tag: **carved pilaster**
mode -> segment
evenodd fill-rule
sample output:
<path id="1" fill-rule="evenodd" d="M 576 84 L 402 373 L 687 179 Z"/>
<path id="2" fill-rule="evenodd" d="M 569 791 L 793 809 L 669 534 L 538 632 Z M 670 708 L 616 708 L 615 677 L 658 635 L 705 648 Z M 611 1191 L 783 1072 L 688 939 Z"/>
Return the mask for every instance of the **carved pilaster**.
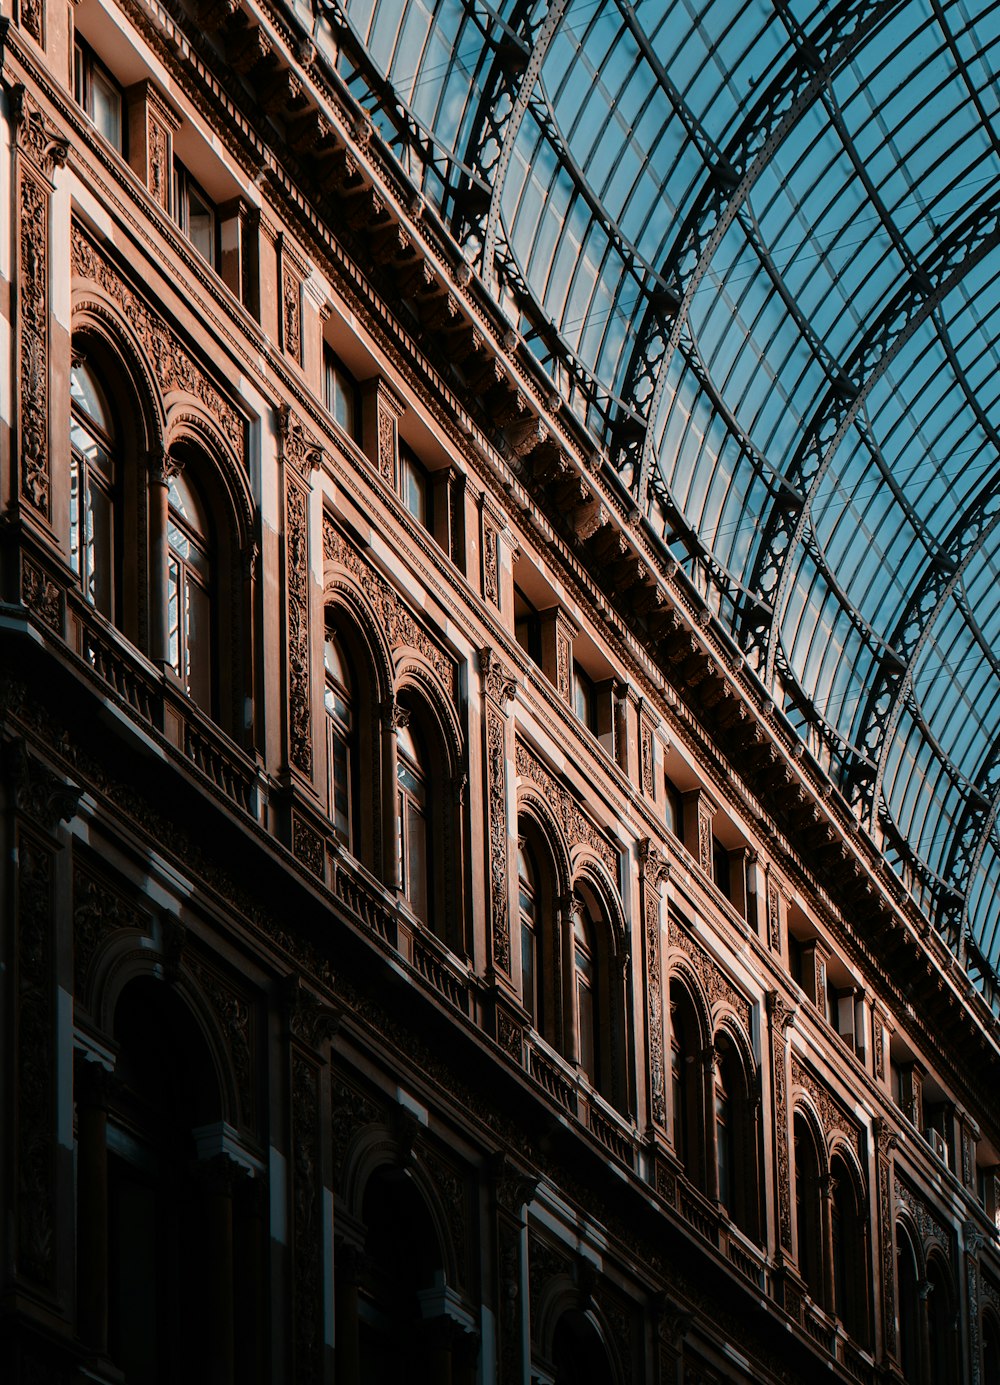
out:
<path id="1" fill-rule="evenodd" d="M 18 419 L 19 499 L 45 519 L 51 518 L 51 494 L 49 382 L 50 351 L 49 328 L 50 302 L 50 207 L 53 171 L 67 161 L 68 141 L 60 136 L 21 86 L 11 88 L 10 105 L 15 128 L 17 225 L 16 230 L 16 343 Z"/>
<path id="2" fill-rule="evenodd" d="M 775 1189 L 779 1226 L 779 1243 L 782 1251 L 790 1253 L 792 1248 L 792 1216 L 790 1174 L 790 1138 L 788 1091 L 788 1050 L 787 1031 L 794 1022 L 795 1007 L 786 1002 L 776 990 L 767 994 L 767 1008 L 770 1021 L 769 1027 L 770 1055 L 773 1084 L 773 1134 L 775 1154 Z"/>
<path id="3" fill-rule="evenodd" d="M 877 1222 L 881 1279 L 882 1328 L 884 1351 L 887 1356 L 895 1357 L 898 1351 L 895 1308 L 895 1267 L 893 1213 L 893 1169 L 892 1152 L 897 1144 L 897 1137 L 882 1118 L 876 1118 L 874 1129 L 876 1142 L 877 1182 Z"/>
<path id="4" fill-rule="evenodd" d="M 655 757 L 654 742 L 655 723 L 645 704 L 640 700 L 639 709 L 640 768 L 640 786 L 644 795 L 651 800 L 655 799 L 654 761 Z"/>
<path id="5" fill-rule="evenodd" d="M 279 417 L 279 436 L 285 468 L 285 580 L 288 684 L 288 761 L 305 776 L 311 778 L 313 771 L 310 622 L 309 492 L 306 482 L 312 468 L 319 463 L 320 451 L 315 441 L 287 407 L 283 405 Z"/>
<path id="6" fill-rule="evenodd" d="M 512 975 L 510 928 L 510 895 L 508 850 L 509 826 L 507 819 L 507 771 L 509 730 L 505 707 L 516 690 L 516 682 L 492 650 L 484 647 L 480 652 L 485 710 L 487 838 L 489 845 L 490 879 L 490 914 L 493 964 L 509 979 Z"/>
<path id="7" fill-rule="evenodd" d="M 384 379 L 376 378 L 365 386 L 362 403 L 363 420 L 362 437 L 365 452 L 373 466 L 389 487 L 395 487 L 398 461 L 398 423 L 405 410 L 405 403 Z"/>
<path id="8" fill-rule="evenodd" d="M 171 192 L 173 161 L 172 144 L 173 134 L 180 124 L 180 118 L 152 82 L 146 80 L 135 85 L 126 92 L 129 118 L 128 141 L 129 162 L 155 202 L 165 211 L 171 211 Z"/>
<path id="9" fill-rule="evenodd" d="M 280 343 L 284 352 L 297 364 L 302 363 L 302 295 L 303 283 L 306 276 L 306 267 L 294 252 L 286 235 L 282 233 L 279 239 L 279 262 L 280 308 L 279 319 Z"/>
<path id="10" fill-rule="evenodd" d="M 661 887 L 669 878 L 669 865 L 659 849 L 648 838 L 640 846 L 642 912 L 644 928 L 644 974 L 646 997 L 649 1104 L 650 1117 L 654 1125 L 666 1131 L 665 1067 L 663 1048 L 664 1037 L 663 988 L 661 953 Z"/>

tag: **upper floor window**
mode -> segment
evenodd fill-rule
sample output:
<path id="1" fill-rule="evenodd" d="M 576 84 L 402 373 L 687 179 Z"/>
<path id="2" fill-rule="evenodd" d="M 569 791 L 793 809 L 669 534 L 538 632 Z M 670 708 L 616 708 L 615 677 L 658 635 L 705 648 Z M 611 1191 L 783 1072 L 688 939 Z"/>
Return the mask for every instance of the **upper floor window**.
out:
<path id="1" fill-rule="evenodd" d="M 399 460 L 400 492 L 404 505 L 410 513 L 424 527 L 430 530 L 432 521 L 431 492 L 430 479 L 426 470 L 409 447 L 401 442 L 399 446 Z"/>
<path id="2" fill-rule="evenodd" d="M 519 587 L 514 584 L 514 595 L 515 638 L 534 663 L 541 666 L 542 658 L 541 624 L 537 609 Z"/>
<path id="3" fill-rule="evenodd" d="M 356 797 L 353 783 L 356 770 L 356 715 L 352 681 L 337 636 L 331 631 L 325 641 L 324 652 L 329 810 L 337 837 L 349 851 L 354 851 L 354 806 Z"/>
<path id="4" fill-rule="evenodd" d="M 211 544 L 208 517 L 200 498 L 183 475 L 176 475 L 170 480 L 168 493 L 167 636 L 168 661 L 191 697 L 202 709 L 211 714 L 213 693 L 212 658 Z"/>
<path id="5" fill-rule="evenodd" d="M 596 732 L 597 722 L 597 697 L 594 682 L 578 662 L 573 662 L 572 686 L 573 706 L 577 718 L 591 731 Z"/>
<path id="6" fill-rule="evenodd" d="M 120 465 L 115 428 L 108 402 L 99 381 L 85 363 L 72 368 L 70 380 L 71 426 L 70 554 L 72 568 L 78 575 L 85 599 L 111 621 L 116 620 L 116 504 Z"/>
<path id="7" fill-rule="evenodd" d="M 125 154 L 124 99 L 122 89 L 86 43 L 77 37 L 74 47 L 74 91 L 75 99 L 103 137 L 120 153 Z"/>
<path id="8" fill-rule="evenodd" d="M 175 159 L 173 171 L 173 196 L 172 201 L 174 220 L 194 247 L 213 268 L 217 268 L 219 263 L 219 218 L 216 206 L 182 163 Z"/>
<path id="9" fill-rule="evenodd" d="M 329 346 L 324 346 L 324 400 L 326 407 L 342 430 L 352 438 L 358 438 L 357 382 Z"/>
<path id="10" fill-rule="evenodd" d="M 518 851 L 518 890 L 520 931 L 522 999 L 533 1027 L 541 1033 L 543 1026 L 543 997 L 541 985 L 542 975 L 539 963 L 539 914 L 538 873 L 529 847 L 522 841 Z"/>
<path id="11" fill-rule="evenodd" d="M 423 922 L 429 922 L 429 902 L 431 895 L 431 839 L 428 818 L 427 762 L 418 733 L 408 723 L 399 727 L 397 734 L 397 830 L 401 883 L 404 896 L 414 914 Z"/>
<path id="12" fill-rule="evenodd" d="M 665 808 L 666 824 L 671 834 L 679 840 L 683 840 L 683 799 L 680 791 L 669 777 L 665 775 Z"/>

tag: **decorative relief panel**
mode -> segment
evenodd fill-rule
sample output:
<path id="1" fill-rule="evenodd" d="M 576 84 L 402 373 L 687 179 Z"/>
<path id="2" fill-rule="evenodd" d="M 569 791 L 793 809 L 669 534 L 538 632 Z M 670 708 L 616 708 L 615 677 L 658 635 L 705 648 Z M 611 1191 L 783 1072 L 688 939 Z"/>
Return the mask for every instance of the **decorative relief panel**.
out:
<path id="1" fill-rule="evenodd" d="M 649 798 L 654 798 L 653 765 L 653 735 L 651 726 L 643 720 L 641 724 L 641 784 L 642 792 Z"/>
<path id="2" fill-rule="evenodd" d="M 457 698 L 457 671 L 454 663 L 421 628 L 403 605 L 390 585 L 370 564 L 366 563 L 329 520 L 325 519 L 323 529 L 324 558 L 343 567 L 359 580 L 374 608 L 390 646 L 394 649 L 402 645 L 415 648 L 428 659 L 452 699 Z"/>
<path id="3" fill-rule="evenodd" d="M 483 577 L 483 598 L 499 610 L 501 604 L 499 576 L 499 534 L 497 528 L 484 513 L 482 523 L 482 537 L 481 542 Z"/>
<path id="4" fill-rule="evenodd" d="M 324 1300 L 323 1275 L 323 1239 L 325 1232 L 322 1210 L 319 1075 L 316 1065 L 299 1052 L 293 1050 L 291 1079 L 292 1117 L 292 1215 L 294 1278 L 293 1332 L 295 1380 L 312 1385 L 322 1380 L 322 1335 Z"/>
<path id="5" fill-rule="evenodd" d="M 40 568 L 25 555 L 22 559 L 21 582 L 21 598 L 24 605 L 53 629 L 60 633 L 62 627 L 62 593 L 60 587 L 48 577 Z"/>
<path id="6" fill-rule="evenodd" d="M 75 996 L 78 1004 L 88 1002 L 87 984 L 91 965 L 105 938 L 120 930 L 131 929 L 144 933 L 149 933 L 151 920 L 147 913 L 129 902 L 124 896 L 96 874 L 76 863 L 73 876 L 74 971 Z"/>
<path id="7" fill-rule="evenodd" d="M 810 1097 L 820 1117 L 828 1143 L 834 1133 L 842 1134 L 861 1157 L 862 1153 L 862 1132 L 857 1122 L 814 1073 L 799 1058 L 793 1050 L 791 1057 L 791 1084 L 805 1091 Z"/>
<path id="8" fill-rule="evenodd" d="M 19 192 L 17 330 L 17 355 L 18 359 L 20 498 L 47 519 L 50 512 L 49 408 L 49 211 L 50 191 L 45 181 L 21 160 L 18 173 Z"/>
<path id="9" fill-rule="evenodd" d="M 640 845 L 640 860 L 642 867 L 642 881 L 646 991 L 646 1010 L 648 1017 L 648 1034 L 651 1114 L 656 1124 L 666 1128 L 665 1076 L 663 1046 L 664 1032 L 662 967 L 661 962 L 660 885 L 669 878 L 669 867 L 664 856 L 648 838 Z"/>
<path id="10" fill-rule="evenodd" d="M 325 877 L 325 850 L 323 837 L 297 813 L 292 814 L 292 854 L 309 870 L 320 879 Z"/>
<path id="11" fill-rule="evenodd" d="M 307 778 L 313 774 L 312 718 L 310 682 L 311 655 L 309 633 L 310 584 L 308 494 L 300 478 L 309 468 L 318 449 L 287 409 L 281 411 L 279 432 L 284 460 L 288 463 L 285 478 L 285 555 L 289 720 L 289 759 Z"/>
<path id="12" fill-rule="evenodd" d="M 768 1010 L 770 1018 L 771 1058 L 774 1089 L 774 1127 L 777 1170 L 777 1194 L 780 1243 L 783 1249 L 790 1251 L 792 1247 L 792 1220 L 791 1207 L 788 1096 L 786 1069 L 787 1055 L 787 1030 L 794 1020 L 795 1009 L 785 1002 L 776 991 L 768 992 Z"/>
<path id="13" fill-rule="evenodd" d="M 892 1153 L 898 1140 L 883 1118 L 876 1118 L 875 1129 L 877 1148 L 878 1206 L 878 1227 L 882 1281 L 882 1324 L 887 1353 L 894 1355 L 897 1349 L 895 1303 L 895 1258 L 893 1252 L 893 1182 Z"/>
<path id="14" fill-rule="evenodd" d="M 20 0 L 19 13 L 20 27 L 33 38 L 40 47 L 44 47 L 44 8 L 42 0 Z"/>
<path id="15" fill-rule="evenodd" d="M 508 873 L 508 839 L 506 775 L 505 718 L 487 702 L 485 713 L 487 752 L 486 759 L 489 844 L 490 854 L 490 891 L 494 963 L 509 976 L 511 972 L 511 963 Z"/>
<path id="16" fill-rule="evenodd" d="M 777 886 L 773 880 L 768 879 L 767 886 L 767 920 L 768 940 L 771 950 L 779 954 L 781 953 L 781 929 L 780 896 Z"/>
<path id="17" fill-rule="evenodd" d="M 304 269 L 289 251 L 284 236 L 282 236 L 281 253 L 281 336 L 283 349 L 291 359 L 300 364 L 302 359 L 302 288 Z"/>
<path id="18" fill-rule="evenodd" d="M 950 1231 L 945 1224 L 919 1193 L 895 1173 L 893 1188 L 895 1201 L 897 1205 L 907 1210 L 918 1232 L 925 1254 L 933 1243 L 945 1249 L 948 1259 L 953 1262 L 953 1239 Z"/>
<path id="19" fill-rule="evenodd" d="M 257 1129 L 254 1013 L 251 1001 L 207 963 L 189 953 L 186 957 L 186 966 L 211 1004 L 217 1020 L 227 1042 L 235 1080 L 242 1122 L 246 1128 Z"/>
<path id="20" fill-rule="evenodd" d="M 245 459 L 245 425 L 237 410 L 224 399 L 181 345 L 175 334 L 160 321 L 124 282 L 108 262 L 87 239 L 79 226 L 74 225 L 72 233 L 72 268 L 75 275 L 98 284 L 118 305 L 134 330 L 152 367 L 161 390 L 165 393 L 175 390 L 185 391 L 198 398 L 217 423 L 238 458 Z"/>
<path id="21" fill-rule="evenodd" d="M 687 931 L 676 916 L 668 912 L 667 932 L 668 946 L 682 950 L 690 960 L 715 1011 L 720 1005 L 732 1009 L 739 1019 L 747 1036 L 751 1035 L 752 1008 L 749 1001 L 737 991 L 724 975 L 718 965 Z"/>
<path id="22" fill-rule="evenodd" d="M 522 741 L 517 741 L 515 761 L 518 775 L 536 785 L 542 792 L 548 804 L 560 823 L 571 845 L 587 845 L 594 851 L 605 866 L 612 880 L 618 882 L 618 855 L 611 844 L 589 821 L 570 794 L 543 765 Z"/>

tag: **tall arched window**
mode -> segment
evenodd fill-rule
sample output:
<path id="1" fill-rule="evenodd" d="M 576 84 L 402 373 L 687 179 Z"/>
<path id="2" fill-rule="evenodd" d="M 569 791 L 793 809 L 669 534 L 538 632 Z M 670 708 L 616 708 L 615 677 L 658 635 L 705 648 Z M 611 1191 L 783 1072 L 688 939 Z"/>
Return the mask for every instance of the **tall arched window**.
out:
<path id="1" fill-rule="evenodd" d="M 937 1254 L 930 1254 L 927 1263 L 927 1280 L 929 1287 L 927 1300 L 930 1377 L 932 1382 L 958 1380 L 962 1377 L 958 1367 L 958 1342 L 955 1306 L 948 1275 Z"/>
<path id="2" fill-rule="evenodd" d="M 576 993 L 579 1065 L 582 1072 L 598 1090 L 603 1091 L 605 1080 L 603 1069 L 607 1066 L 602 1033 L 603 1021 L 597 960 L 596 929 L 586 904 L 583 900 L 573 911 L 573 936 L 574 978 Z"/>
<path id="3" fill-rule="evenodd" d="M 410 717 L 397 730 L 397 836 L 402 892 L 411 910 L 421 922 L 430 923 L 429 905 L 432 897 L 433 849 L 435 845 L 429 816 L 428 763 L 422 737 Z"/>
<path id="4" fill-rule="evenodd" d="M 538 873 L 531 849 L 522 837 L 519 843 L 518 856 L 518 889 L 520 936 L 521 985 L 522 1001 L 534 1030 L 544 1032 L 544 992 L 541 953 Z"/>
<path id="5" fill-rule="evenodd" d="M 555 1329 L 552 1350 L 557 1382 L 565 1382 L 569 1385 L 611 1385 L 613 1378 L 606 1348 L 600 1335 L 587 1315 L 579 1309 L 571 1309 L 561 1315 Z"/>
<path id="6" fill-rule="evenodd" d="M 824 1300 L 822 1226 L 822 1214 L 820 1196 L 820 1161 L 815 1141 L 806 1119 L 797 1113 L 794 1120 L 795 1197 L 799 1271 L 813 1299 L 821 1304 Z"/>
<path id="7" fill-rule="evenodd" d="M 699 1059 L 702 1048 L 702 1035 L 693 1001 L 686 987 L 676 980 L 671 982 L 669 994 L 671 1070 L 671 1124 L 674 1149 L 683 1164 L 688 1178 L 699 1186 L 704 1188 L 704 1120 L 702 1070 Z"/>
<path id="8" fill-rule="evenodd" d="M 119 573 L 121 460 L 117 432 L 108 400 L 98 378 L 87 363 L 75 365 L 70 375 L 71 429 L 70 559 L 86 600 L 106 618 L 120 625 L 122 616 Z"/>
<path id="9" fill-rule="evenodd" d="M 896 1232 L 897 1240 L 896 1282 L 900 1353 L 900 1362 L 905 1379 L 918 1385 L 922 1378 L 920 1343 L 921 1301 L 919 1291 L 919 1274 L 915 1252 L 907 1232 L 901 1224 L 897 1224 Z"/>
<path id="10" fill-rule="evenodd" d="M 759 1215 L 760 1193 L 759 1176 L 758 1134 L 750 1088 L 751 1076 L 746 1070 L 737 1043 L 721 1031 L 715 1039 L 716 1054 L 714 1108 L 719 1200 L 733 1222 L 747 1235 L 755 1240 L 759 1235 L 760 1222 Z"/>
<path id="11" fill-rule="evenodd" d="M 867 1346 L 869 1338 L 867 1290 L 869 1279 L 863 1206 L 859 1199 L 852 1174 L 843 1159 L 835 1158 L 831 1163 L 833 1191 L 831 1201 L 832 1274 L 832 1309 L 855 1341 Z"/>
<path id="12" fill-rule="evenodd" d="M 181 473 L 170 478 L 168 492 L 167 557 L 167 658 L 188 693 L 201 708 L 211 714 L 214 696 L 211 537 L 209 521 L 205 507 L 193 484 Z"/>
<path id="13" fill-rule="evenodd" d="M 328 630 L 324 647 L 325 693 L 329 811 L 337 837 L 347 850 L 356 854 L 356 779 L 358 768 L 357 739 L 357 719 L 353 681 L 336 631 Z"/>

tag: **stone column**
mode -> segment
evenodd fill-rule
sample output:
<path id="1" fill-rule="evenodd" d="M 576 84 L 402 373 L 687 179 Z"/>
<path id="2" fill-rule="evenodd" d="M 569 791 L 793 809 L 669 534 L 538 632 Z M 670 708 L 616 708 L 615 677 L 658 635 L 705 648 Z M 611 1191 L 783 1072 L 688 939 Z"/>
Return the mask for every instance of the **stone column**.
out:
<path id="1" fill-rule="evenodd" d="M 150 551 L 151 569 L 149 582 L 150 618 L 150 655 L 154 662 L 170 664 L 168 618 L 168 564 L 169 560 L 168 521 L 169 487 L 171 480 L 180 474 L 183 464 L 164 452 L 149 458 L 150 506 Z"/>
<path id="2" fill-rule="evenodd" d="M 666 1062 L 664 1051 L 664 1003 L 661 958 L 661 890 L 669 879 L 669 866 L 663 855 L 649 838 L 640 843 L 641 887 L 641 902 L 643 926 L 643 963 L 645 994 L 644 1012 L 647 1026 L 646 1046 L 647 1088 L 646 1113 L 649 1128 L 667 1137 Z"/>
<path id="3" fill-rule="evenodd" d="M 709 1044 L 701 1053 L 703 1092 L 703 1102 L 705 1117 L 704 1145 L 705 1153 L 705 1184 L 707 1197 L 715 1204 L 719 1202 L 719 1183 L 718 1150 L 715 1114 L 716 1108 L 716 1084 L 718 1072 L 719 1053 L 714 1044 Z"/>

